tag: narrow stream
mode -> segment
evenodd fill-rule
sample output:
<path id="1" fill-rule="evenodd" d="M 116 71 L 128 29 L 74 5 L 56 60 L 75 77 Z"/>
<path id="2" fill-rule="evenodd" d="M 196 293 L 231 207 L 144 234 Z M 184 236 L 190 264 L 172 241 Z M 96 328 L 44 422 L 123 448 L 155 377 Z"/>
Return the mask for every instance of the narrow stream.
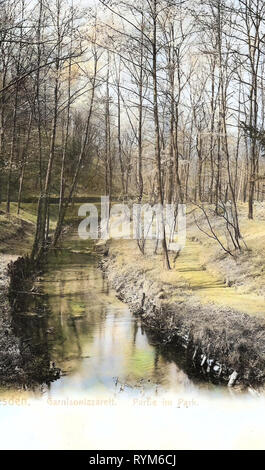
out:
<path id="1" fill-rule="evenodd" d="M 144 328 L 140 319 L 135 317 L 123 302 L 119 301 L 98 267 L 98 257 L 93 251 L 92 242 L 80 240 L 75 232 L 61 248 L 50 252 L 43 275 L 36 283 L 42 295 L 28 295 L 25 305 L 25 311 L 16 314 L 14 321 L 16 331 L 19 336 L 30 341 L 48 355 L 52 363 L 63 371 L 60 379 L 51 383 L 47 391 L 51 397 L 67 393 L 82 394 L 87 393 L 97 396 L 107 393 L 114 397 L 126 395 L 135 396 L 142 396 L 148 392 L 156 395 L 167 392 L 193 391 L 197 389 L 218 390 L 227 393 L 226 389 L 221 387 L 217 388 L 211 384 L 188 375 L 184 370 L 183 350 L 178 351 L 173 347 L 159 345 L 151 333 Z"/>
<path id="2" fill-rule="evenodd" d="M 2 391 L 0 395 L 0 414 L 1 418 L 0 437 L 3 448 L 12 447 L 12 435 L 17 448 L 105 448 L 141 448 L 141 442 L 147 448 L 191 448 L 196 445 L 202 448 L 217 448 L 216 438 L 221 447 L 231 448 L 240 433 L 243 447 L 246 439 L 253 438 L 253 427 L 255 422 L 255 435 L 263 444 L 264 398 L 234 391 L 193 376 L 191 372 L 185 369 L 184 353 L 171 347 L 161 347 L 148 331 L 144 329 L 139 318 L 133 316 L 126 305 L 118 300 L 97 266 L 99 262 L 90 242 L 81 241 L 74 232 L 61 248 L 50 253 L 43 274 L 37 283 L 43 295 L 28 295 L 25 310 L 15 315 L 14 322 L 17 334 L 39 347 L 62 372 L 62 377 L 40 390 L 20 393 L 27 400 L 25 406 L 14 406 L 13 397 L 19 396 L 14 392 Z M 235 414 L 232 427 L 226 428 L 227 417 Z M 9 400 L 8 406 L 2 406 L 3 397 Z"/>

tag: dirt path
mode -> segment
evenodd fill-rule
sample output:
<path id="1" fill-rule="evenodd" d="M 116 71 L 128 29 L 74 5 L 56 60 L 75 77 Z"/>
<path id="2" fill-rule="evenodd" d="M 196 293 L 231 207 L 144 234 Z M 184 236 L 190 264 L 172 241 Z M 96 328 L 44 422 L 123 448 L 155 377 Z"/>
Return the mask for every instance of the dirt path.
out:
<path id="1" fill-rule="evenodd" d="M 240 312 L 265 318 L 265 302 L 263 297 L 254 293 L 244 292 L 244 287 L 240 286 L 227 286 L 221 273 L 217 274 L 217 270 L 206 269 L 202 261 L 205 249 L 200 243 L 188 240 L 186 245 L 175 264 L 174 271 L 177 277 L 186 283 L 188 287 L 203 304 L 207 304 L 212 303 L 219 306 L 232 308 Z"/>

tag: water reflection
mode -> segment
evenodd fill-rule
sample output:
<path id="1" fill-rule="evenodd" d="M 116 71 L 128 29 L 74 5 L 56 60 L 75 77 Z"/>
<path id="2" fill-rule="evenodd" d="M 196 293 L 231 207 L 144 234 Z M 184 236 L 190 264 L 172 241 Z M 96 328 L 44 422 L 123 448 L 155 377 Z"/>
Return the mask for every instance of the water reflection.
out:
<path id="1" fill-rule="evenodd" d="M 193 377 L 191 371 L 187 370 L 183 351 L 160 346 L 152 333 L 145 330 L 139 319 L 133 317 L 125 304 L 119 301 L 97 267 L 97 259 L 91 251 L 91 245 L 74 237 L 60 250 L 55 250 L 50 255 L 43 274 L 38 282 L 43 295 L 27 295 L 24 311 L 15 314 L 14 324 L 20 337 L 35 347 L 40 356 L 62 368 L 63 376 L 39 392 L 23 392 L 22 396 L 29 400 L 25 406 L 0 406 L 1 423 L 0 432 L 1 448 L 43 449 L 142 449 L 203 449 L 264 448 L 264 396 L 257 397 L 238 393 Z M 1 391 L 0 399 L 9 397 L 11 392 Z"/>
<path id="2" fill-rule="evenodd" d="M 114 396 L 152 393 L 156 395 L 164 392 L 183 393 L 191 393 L 202 388 L 214 392 L 216 387 L 210 383 L 196 379 L 186 367 L 185 354 L 174 347 L 160 346 L 151 332 L 145 330 L 139 318 L 135 318 L 130 312 L 127 306 L 118 300 L 97 266 L 98 259 L 92 250 L 92 244 L 79 240 L 75 233 L 63 248 L 54 250 L 50 253 L 43 274 L 37 283 L 42 295 L 29 295 L 24 306 L 24 311 L 17 313 L 14 319 L 16 333 L 26 341 L 48 360 L 62 370 L 62 377 L 49 385 L 49 393 L 53 395 L 65 393 L 87 393 L 91 394 L 110 393 Z"/>

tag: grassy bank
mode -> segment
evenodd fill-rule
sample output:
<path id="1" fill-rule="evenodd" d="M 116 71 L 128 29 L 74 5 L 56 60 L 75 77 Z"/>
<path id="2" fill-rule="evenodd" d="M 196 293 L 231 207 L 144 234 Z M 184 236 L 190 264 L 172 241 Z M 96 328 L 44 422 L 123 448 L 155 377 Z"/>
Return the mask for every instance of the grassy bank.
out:
<path id="1" fill-rule="evenodd" d="M 37 218 L 37 202 L 32 202 L 28 203 L 23 203 L 19 215 L 17 213 L 17 203 L 11 203 L 10 216 L 0 210 L 0 254 L 9 254 L 21 256 L 30 253 L 32 246 L 35 229 Z M 80 203 L 74 203 L 69 206 L 65 219 L 65 225 L 70 224 L 77 219 L 78 209 L 80 207 Z M 51 204 L 49 209 L 50 213 L 50 229 L 51 231 L 55 229 L 58 212 L 58 203 L 54 204 Z"/>
<path id="2" fill-rule="evenodd" d="M 5 254 L 22 255 L 30 251 L 32 244 L 34 234 L 36 219 L 35 212 L 32 207 L 24 207 L 21 211 L 19 217 L 17 214 L 17 209 L 16 204 L 11 204 L 11 211 L 9 216 L 2 212 L 0 212 L 0 253 Z"/>
<path id="3" fill-rule="evenodd" d="M 242 244 L 242 251 L 237 253 L 232 257 L 224 253 L 216 242 L 200 232 L 194 222 L 192 217 L 188 217 L 188 225 L 187 230 L 188 242 L 176 265 L 176 270 L 181 270 L 181 262 L 189 257 L 189 249 L 193 260 L 188 261 L 188 272 L 191 263 L 198 271 L 197 277 L 200 281 L 196 283 L 196 272 L 191 277 L 191 286 L 195 288 L 198 283 L 201 291 L 201 298 L 206 302 L 212 301 L 219 305 L 227 305 L 249 314 L 265 317 L 265 293 L 264 289 L 265 277 L 265 203 L 256 203 L 255 212 L 255 220 L 248 220 L 247 215 L 247 204 L 239 204 L 239 220 L 241 233 L 246 247 Z M 216 216 L 213 220 L 214 229 L 225 244 L 224 222 Z M 206 229 L 206 224 L 201 223 L 201 227 Z M 210 288 L 207 290 L 207 283 Z"/>
<path id="4" fill-rule="evenodd" d="M 111 240 L 111 249 L 118 261 L 122 265 L 135 263 L 153 280 L 168 284 L 177 289 L 181 286 L 183 292 L 191 292 L 195 300 L 203 304 L 211 304 L 222 307 L 232 308 L 240 312 L 265 318 L 265 248 L 264 244 L 265 234 L 265 206 L 257 203 L 255 220 L 247 220 L 247 206 L 242 204 L 239 207 L 239 218 L 242 237 L 242 250 L 235 253 L 233 257 L 223 251 L 215 240 L 211 239 L 199 230 L 194 220 L 194 214 L 201 229 L 210 231 L 199 209 L 191 205 L 187 207 L 187 237 L 186 244 L 179 256 L 175 259 L 175 253 L 170 253 L 171 269 L 170 271 L 164 269 L 161 252 L 154 254 L 155 241 L 147 241 L 144 257 L 140 252 L 134 240 Z M 210 219 L 216 233 L 225 246 L 226 240 L 224 222 L 222 218 L 215 216 Z"/>
<path id="5" fill-rule="evenodd" d="M 9 283 L 10 281 L 7 272 L 7 267 L 10 262 L 16 260 L 19 256 L 23 256 L 30 253 L 32 246 L 37 215 L 37 208 L 36 204 L 23 204 L 22 208 L 19 215 L 17 215 L 17 205 L 12 202 L 10 216 L 0 211 L 0 382 L 1 386 L 18 388 L 26 386 L 37 387 L 43 382 L 55 379 L 55 374 L 54 370 L 50 369 L 50 364 L 48 359 L 32 351 L 28 344 L 23 344 L 19 338 L 15 336 L 12 326 L 12 320 L 11 307 L 8 295 Z M 51 223 L 54 225 L 53 218 Z"/>
<path id="6" fill-rule="evenodd" d="M 246 217 L 246 208 L 243 204 L 240 208 L 240 227 L 247 247 L 233 257 L 224 253 L 218 244 L 199 230 L 192 215 L 195 207 L 188 207 L 187 228 L 187 244 L 176 259 L 174 253 L 170 254 L 172 270 L 164 270 L 162 253 L 154 254 L 154 242 L 147 242 L 145 256 L 141 254 L 134 240 L 118 240 L 112 239 L 109 243 L 109 256 L 103 260 L 103 267 L 120 297 L 128 303 L 133 311 L 141 312 L 144 322 L 161 334 L 162 340 L 168 342 L 181 341 L 188 352 L 189 360 L 198 367 L 215 374 L 228 382 L 233 371 L 238 374 L 238 381 L 245 384 L 263 383 L 265 367 L 264 343 L 265 339 L 265 322 L 264 281 L 265 263 L 263 242 L 265 233 L 265 225 L 264 208 L 260 205 L 256 221 L 249 221 Z M 223 220 L 219 217 L 213 220 L 214 228 L 225 243 Z M 202 228 L 207 228 L 198 211 L 196 218 Z"/>

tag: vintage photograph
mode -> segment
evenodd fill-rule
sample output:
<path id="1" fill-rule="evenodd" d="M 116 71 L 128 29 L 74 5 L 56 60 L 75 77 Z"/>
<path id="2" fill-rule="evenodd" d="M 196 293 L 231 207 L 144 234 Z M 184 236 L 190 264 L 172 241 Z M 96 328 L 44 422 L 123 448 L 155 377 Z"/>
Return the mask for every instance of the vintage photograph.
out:
<path id="1" fill-rule="evenodd" d="M 263 0 L 0 0 L 0 450 L 85 450 L 85 465 L 107 465 L 117 468 L 133 465 L 177 465 L 176 452 L 183 450 L 265 450 L 265 4 Z"/>

